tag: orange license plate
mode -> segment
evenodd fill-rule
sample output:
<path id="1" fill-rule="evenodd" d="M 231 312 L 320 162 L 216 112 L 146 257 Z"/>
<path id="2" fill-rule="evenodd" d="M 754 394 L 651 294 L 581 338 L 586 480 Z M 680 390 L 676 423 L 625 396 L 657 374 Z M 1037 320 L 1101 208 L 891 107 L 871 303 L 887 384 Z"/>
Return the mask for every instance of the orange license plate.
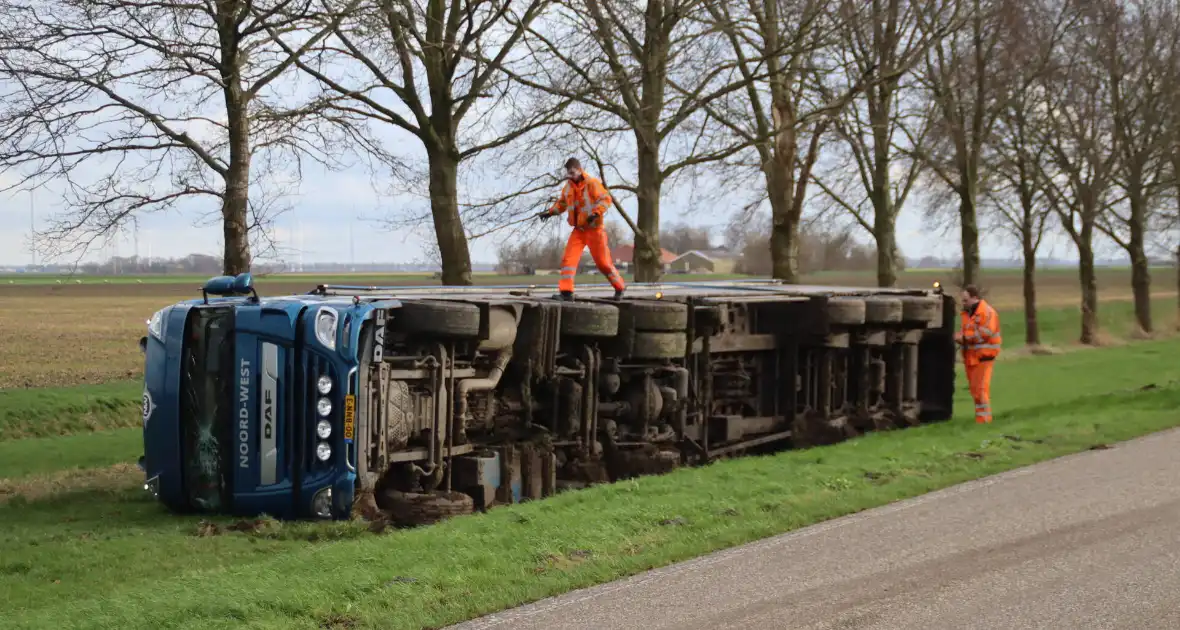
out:
<path id="1" fill-rule="evenodd" d="M 344 439 L 350 441 L 354 440 L 355 432 L 356 399 L 355 395 L 350 394 L 345 397 L 344 414 Z"/>

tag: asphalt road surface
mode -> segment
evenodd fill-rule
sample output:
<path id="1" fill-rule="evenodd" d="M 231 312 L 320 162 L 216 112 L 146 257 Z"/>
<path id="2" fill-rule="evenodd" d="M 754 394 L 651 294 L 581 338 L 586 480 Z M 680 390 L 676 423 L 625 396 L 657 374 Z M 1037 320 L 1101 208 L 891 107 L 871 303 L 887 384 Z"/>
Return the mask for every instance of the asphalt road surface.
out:
<path id="1" fill-rule="evenodd" d="M 991 477 L 597 587 L 568 594 L 456 626 L 465 630 L 488 628 L 553 630 L 793 628 L 806 629 L 1064 629 L 1118 628 L 1180 630 L 1180 431 L 1171 431 Z"/>

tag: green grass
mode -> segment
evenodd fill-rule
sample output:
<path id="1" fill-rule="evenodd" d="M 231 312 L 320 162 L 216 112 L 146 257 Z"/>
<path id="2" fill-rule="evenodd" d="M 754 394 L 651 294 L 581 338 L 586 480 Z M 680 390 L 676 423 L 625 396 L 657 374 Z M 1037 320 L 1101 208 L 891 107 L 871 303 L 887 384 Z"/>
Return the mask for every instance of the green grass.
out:
<path id="1" fill-rule="evenodd" d="M 143 452 L 143 433 L 139 427 L 55 437 L 0 441 L 0 479 L 37 475 L 78 468 L 98 468 L 120 463 L 134 462 Z"/>
<path id="2" fill-rule="evenodd" d="M 1058 346 L 1077 342 L 1080 335 L 1080 306 L 1069 308 L 1040 309 L 1037 316 L 1043 344 Z M 1101 302 L 1098 309 L 1099 327 L 1103 333 L 1115 338 L 1124 338 L 1132 334 L 1136 327 L 1133 303 L 1128 301 Z M 1154 299 L 1151 303 L 1154 328 L 1158 331 L 1167 331 L 1175 321 L 1177 307 L 1175 298 Z M 1026 337 L 1023 311 L 1008 309 L 1000 312 L 1005 338 L 1023 343 Z"/>
<path id="3" fill-rule="evenodd" d="M 0 390 L 0 440 L 35 437 L 45 437 L 109 429 L 135 427 L 141 424 L 141 394 L 144 386 L 141 381 L 127 381 L 110 384 L 63 387 Z"/>
<path id="4" fill-rule="evenodd" d="M 268 524 L 259 532 L 199 537 L 196 518 L 169 515 L 141 495 L 135 477 L 62 487 L 39 499 L 12 498 L 0 506 L 6 536 L 0 538 L 0 598 L 9 604 L 4 623 L 19 628 L 198 628 L 246 625 L 258 628 L 360 627 L 399 628 L 434 627 L 789 530 L 1014 467 L 1180 425 L 1180 339 L 1008 362 L 997 366 L 993 390 L 996 424 L 977 427 L 962 394 L 956 421 L 863 438 L 829 447 L 738 460 L 561 495 L 541 502 L 509 507 L 417 530 L 372 536 L 356 524 Z"/>

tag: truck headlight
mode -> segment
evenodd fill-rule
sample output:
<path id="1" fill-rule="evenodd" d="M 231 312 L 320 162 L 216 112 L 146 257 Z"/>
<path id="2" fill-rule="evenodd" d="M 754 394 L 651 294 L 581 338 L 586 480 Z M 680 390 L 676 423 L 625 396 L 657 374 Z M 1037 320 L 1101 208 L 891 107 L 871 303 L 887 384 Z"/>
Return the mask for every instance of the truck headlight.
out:
<path id="1" fill-rule="evenodd" d="M 326 420 L 320 420 L 316 426 L 316 434 L 321 439 L 327 439 L 331 434 L 332 428 L 330 423 Z"/>
<path id="2" fill-rule="evenodd" d="M 330 518 L 332 515 L 332 492 L 331 488 L 324 488 L 315 494 L 312 501 L 312 511 L 314 515 L 320 518 Z"/>
<path id="3" fill-rule="evenodd" d="M 327 398 L 321 398 L 317 401 L 317 405 L 316 409 L 318 414 L 322 417 L 326 417 L 332 412 L 332 402 Z"/>
<path id="4" fill-rule="evenodd" d="M 321 307 L 317 312 L 315 318 L 315 334 L 317 339 L 324 347 L 334 350 L 336 346 L 337 327 L 339 318 L 337 311 L 329 307 Z"/>
<path id="5" fill-rule="evenodd" d="M 332 452 L 330 445 L 325 442 L 319 442 L 316 447 L 316 456 L 318 460 L 323 461 L 330 459 Z"/>
<path id="6" fill-rule="evenodd" d="M 158 340 L 163 341 L 163 324 L 165 316 L 171 307 L 162 309 L 153 314 L 147 323 L 149 334 Z"/>
<path id="7" fill-rule="evenodd" d="M 317 389 L 320 394 L 326 396 L 331 392 L 333 385 L 332 379 L 326 375 L 321 375 L 317 381 Z"/>

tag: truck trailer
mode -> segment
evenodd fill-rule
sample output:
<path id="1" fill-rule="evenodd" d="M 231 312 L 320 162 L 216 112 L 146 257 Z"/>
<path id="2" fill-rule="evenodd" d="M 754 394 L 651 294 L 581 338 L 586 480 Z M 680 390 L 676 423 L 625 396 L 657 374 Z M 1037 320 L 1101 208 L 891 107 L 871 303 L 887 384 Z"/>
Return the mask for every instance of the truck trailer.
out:
<path id="1" fill-rule="evenodd" d="M 557 300 L 550 286 L 378 287 L 320 285 L 306 295 L 260 298 L 249 274 L 212 278 L 201 296 L 153 314 L 141 344 L 146 362 L 143 413 L 145 489 L 174 511 L 285 518 L 345 519 L 359 515 L 412 526 L 562 491 L 755 453 L 836 442 L 872 430 L 902 428 L 951 418 L 955 380 L 954 301 L 942 291 L 789 285 L 770 280 L 635 284 L 620 301 L 606 285 L 580 287 L 577 300 Z"/>

